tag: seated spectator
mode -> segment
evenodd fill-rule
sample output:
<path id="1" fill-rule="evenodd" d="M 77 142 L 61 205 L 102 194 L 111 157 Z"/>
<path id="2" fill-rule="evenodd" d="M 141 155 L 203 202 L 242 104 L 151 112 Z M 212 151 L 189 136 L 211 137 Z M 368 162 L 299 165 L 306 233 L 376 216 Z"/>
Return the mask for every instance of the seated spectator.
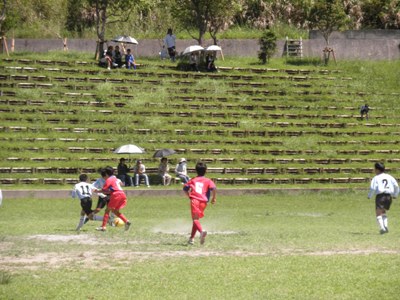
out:
<path id="1" fill-rule="evenodd" d="M 105 56 L 105 57 L 107 61 L 107 69 L 109 69 L 110 70 L 113 65 L 112 54 L 113 50 L 113 46 L 109 46 L 107 49 Z"/>
<path id="2" fill-rule="evenodd" d="M 149 182 L 148 175 L 147 177 L 145 166 L 140 159 L 139 161 L 138 159 L 137 163 L 134 168 L 135 178 L 135 186 L 139 188 L 140 182 L 143 178 L 147 187 L 150 187 Z"/>
<path id="3" fill-rule="evenodd" d="M 191 70 L 198 72 L 200 72 L 198 68 L 197 55 L 195 53 L 191 53 L 189 62 Z"/>
<path id="4" fill-rule="evenodd" d="M 369 117 L 369 108 L 368 104 L 366 104 L 362 106 L 360 111 L 361 117 L 362 120 L 364 118 L 364 114 L 366 118 L 367 121 Z"/>
<path id="5" fill-rule="evenodd" d="M 180 178 L 183 184 L 186 184 L 190 179 L 188 175 L 187 174 L 187 169 L 186 160 L 185 158 L 181 158 L 179 162 L 176 166 L 175 170 L 176 176 Z"/>
<path id="6" fill-rule="evenodd" d="M 135 69 L 136 71 L 136 64 L 134 56 L 131 54 L 131 50 L 129 49 L 127 49 L 127 52 L 125 56 L 125 64 L 127 69 Z"/>
<path id="7" fill-rule="evenodd" d="M 215 62 L 214 64 L 215 59 L 214 55 L 209 53 L 206 57 L 207 71 L 212 72 L 218 71 L 217 70 L 215 66 Z"/>
<path id="8" fill-rule="evenodd" d="M 170 185 L 172 177 L 168 174 L 169 170 L 168 159 L 165 157 L 164 156 L 161 160 L 158 171 L 159 171 L 159 174 L 162 180 L 162 184 L 165 186 L 166 186 Z"/>
<path id="9" fill-rule="evenodd" d="M 115 45 L 115 49 L 112 53 L 112 57 L 114 65 L 120 68 L 123 64 L 122 59 L 122 55 L 120 51 L 118 44 L 116 47 Z"/>
<path id="10" fill-rule="evenodd" d="M 133 182 L 131 176 L 127 173 L 131 170 L 129 168 L 125 163 L 125 158 L 121 158 L 117 168 L 117 178 L 121 180 L 124 184 L 126 186 L 133 186 Z"/>

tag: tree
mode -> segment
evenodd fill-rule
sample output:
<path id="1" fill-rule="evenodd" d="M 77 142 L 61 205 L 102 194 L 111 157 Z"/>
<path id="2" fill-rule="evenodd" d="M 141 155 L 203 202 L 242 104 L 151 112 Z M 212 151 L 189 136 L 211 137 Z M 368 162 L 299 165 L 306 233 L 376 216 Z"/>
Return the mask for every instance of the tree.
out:
<path id="1" fill-rule="evenodd" d="M 110 24 L 120 22 L 126 22 L 134 8 L 134 5 L 140 0 L 88 0 L 89 5 L 95 10 L 96 22 L 96 31 L 98 39 L 98 45 L 96 49 L 96 59 L 99 53 L 103 53 L 104 49 L 105 38 L 106 30 L 107 25 Z"/>
<path id="2" fill-rule="evenodd" d="M 217 33 L 227 26 L 232 19 L 239 6 L 239 0 L 233 0 L 176 0 L 172 10 L 172 12 L 176 20 L 180 23 L 181 27 L 185 28 L 193 39 L 197 41 L 199 45 L 202 45 L 204 41 L 204 36 L 208 30 L 213 38 L 215 44 L 217 41 Z M 197 35 L 195 35 L 190 31 L 193 29 L 197 30 Z"/>
<path id="3" fill-rule="evenodd" d="M 276 42 L 277 38 L 275 34 L 271 31 L 269 30 L 265 30 L 262 35 L 260 39 L 259 38 L 260 50 L 258 56 L 262 63 L 265 64 L 268 62 L 271 57 L 275 52 L 276 48 Z"/>
<path id="4" fill-rule="evenodd" d="M 83 34 L 85 29 L 94 26 L 95 22 L 95 14 L 94 10 L 87 6 L 88 4 L 86 0 L 68 0 L 67 5 L 67 11 L 65 27 L 70 32 L 76 32 L 80 38 Z"/>
<path id="5" fill-rule="evenodd" d="M 2 0 L 4 1 L 1 1 L 0 10 L 0 40 L 1 38 L 0 47 L 0 53 L 2 53 L 4 49 L 3 48 L 4 45 L 3 40 L 7 32 L 13 28 L 18 24 L 18 15 L 16 12 L 16 7 L 12 6 L 12 3 L 10 3 L 6 0 Z"/>
<path id="6" fill-rule="evenodd" d="M 322 34 L 325 40 L 327 45 L 329 45 L 329 38 L 331 34 L 334 30 L 340 30 L 344 28 L 348 22 L 348 18 L 345 12 L 343 4 L 340 0 L 316 0 L 311 8 L 310 13 L 308 20 L 309 20 L 311 28 L 317 28 Z"/>

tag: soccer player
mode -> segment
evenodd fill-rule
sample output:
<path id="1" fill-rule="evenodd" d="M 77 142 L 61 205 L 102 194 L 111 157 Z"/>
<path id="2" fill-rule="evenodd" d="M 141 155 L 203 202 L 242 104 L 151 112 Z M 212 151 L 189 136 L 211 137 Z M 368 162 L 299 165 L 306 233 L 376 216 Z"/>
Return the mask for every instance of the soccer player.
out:
<path id="1" fill-rule="evenodd" d="M 185 184 L 183 189 L 186 194 L 190 200 L 191 206 L 191 210 L 192 218 L 193 222 L 191 235 L 188 244 L 193 245 L 194 243 L 194 238 L 198 230 L 200 234 L 200 244 L 204 244 L 207 235 L 207 231 L 203 230 L 199 220 L 200 218 L 204 217 L 204 211 L 207 206 L 207 204 L 210 200 L 211 195 L 211 203 L 214 204 L 216 203 L 216 187 L 213 181 L 205 177 L 207 169 L 206 163 L 201 162 L 196 163 L 196 171 L 198 176 L 190 180 Z"/>
<path id="2" fill-rule="evenodd" d="M 106 167 L 104 171 L 104 175 L 105 183 L 101 190 L 99 188 L 95 191 L 110 195 L 110 200 L 105 211 L 103 219 L 102 226 L 96 229 L 102 231 L 106 231 L 106 225 L 109 218 L 110 211 L 111 212 L 125 222 L 125 231 L 129 230 L 131 223 L 120 211 L 121 209 L 125 207 L 127 203 L 127 199 L 125 194 L 121 187 L 121 181 L 114 175 L 114 171 L 112 167 Z"/>
<path id="3" fill-rule="evenodd" d="M 76 228 L 76 231 L 80 231 L 80 230 L 86 222 L 86 217 L 91 220 L 102 221 L 104 217 L 97 216 L 93 213 L 92 206 L 92 192 L 93 188 L 91 184 L 88 183 L 88 176 L 85 174 L 81 174 L 79 177 L 80 182 L 74 186 L 74 188 L 72 191 L 71 196 L 74 198 L 78 197 L 80 200 L 82 209 L 81 214 L 80 220 Z"/>
<path id="4" fill-rule="evenodd" d="M 97 205 L 94 211 L 92 212 L 95 214 L 99 213 L 101 209 L 103 209 L 107 205 L 110 200 L 110 195 L 106 195 L 100 192 L 98 194 L 98 200 Z M 92 183 L 92 188 L 93 190 L 102 189 L 105 183 L 105 179 L 104 178 L 106 174 L 104 168 L 103 168 L 99 170 L 101 177 L 96 180 L 96 181 Z M 114 226 L 113 221 L 114 217 L 112 213 L 111 212 L 110 217 L 108 223 L 109 225 Z"/>
<path id="5" fill-rule="evenodd" d="M 392 197 L 396 198 L 399 193 L 399 187 L 397 181 L 390 175 L 385 173 L 385 167 L 383 163 L 375 163 L 375 172 L 376 176 L 374 176 L 371 182 L 370 189 L 368 196 L 368 199 L 370 199 L 374 193 L 376 196 L 375 205 L 376 203 L 376 216 L 378 224 L 380 228 L 380 234 L 388 233 L 388 219 L 386 213 L 387 210 L 389 210 L 392 202 Z"/>

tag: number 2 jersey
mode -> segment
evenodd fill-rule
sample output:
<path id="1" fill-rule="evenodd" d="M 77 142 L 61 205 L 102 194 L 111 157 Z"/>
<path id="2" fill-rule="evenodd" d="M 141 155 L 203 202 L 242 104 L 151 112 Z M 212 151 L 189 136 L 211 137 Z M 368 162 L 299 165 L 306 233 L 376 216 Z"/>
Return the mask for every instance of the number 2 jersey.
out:
<path id="1" fill-rule="evenodd" d="M 381 174 L 374 176 L 371 182 L 370 189 L 368 196 L 368 198 L 371 198 L 373 194 L 389 194 L 394 197 L 397 197 L 399 193 L 399 187 L 397 181 L 390 175 L 385 173 L 381 173 Z"/>
<path id="2" fill-rule="evenodd" d="M 93 189 L 92 185 L 86 182 L 80 182 L 74 186 L 74 189 L 73 189 L 71 194 L 73 198 L 74 198 L 78 197 L 79 199 L 90 198 L 92 197 L 92 189 Z"/>
<path id="3" fill-rule="evenodd" d="M 216 189 L 214 182 L 210 179 L 202 176 L 198 176 L 198 177 L 193 178 L 186 183 L 183 189 L 188 192 L 189 192 L 189 195 L 190 199 L 204 202 L 208 202 L 210 199 L 210 195 L 212 190 Z"/>

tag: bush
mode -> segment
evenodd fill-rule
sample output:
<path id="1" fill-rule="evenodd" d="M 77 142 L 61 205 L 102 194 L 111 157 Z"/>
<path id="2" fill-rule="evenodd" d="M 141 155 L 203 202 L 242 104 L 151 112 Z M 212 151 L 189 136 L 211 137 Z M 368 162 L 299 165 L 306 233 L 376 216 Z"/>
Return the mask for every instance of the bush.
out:
<path id="1" fill-rule="evenodd" d="M 264 32 L 259 40 L 260 50 L 258 56 L 258 57 L 264 65 L 265 64 L 266 64 L 274 53 L 276 49 L 276 44 L 277 38 L 273 31 L 268 30 L 264 31 Z"/>

